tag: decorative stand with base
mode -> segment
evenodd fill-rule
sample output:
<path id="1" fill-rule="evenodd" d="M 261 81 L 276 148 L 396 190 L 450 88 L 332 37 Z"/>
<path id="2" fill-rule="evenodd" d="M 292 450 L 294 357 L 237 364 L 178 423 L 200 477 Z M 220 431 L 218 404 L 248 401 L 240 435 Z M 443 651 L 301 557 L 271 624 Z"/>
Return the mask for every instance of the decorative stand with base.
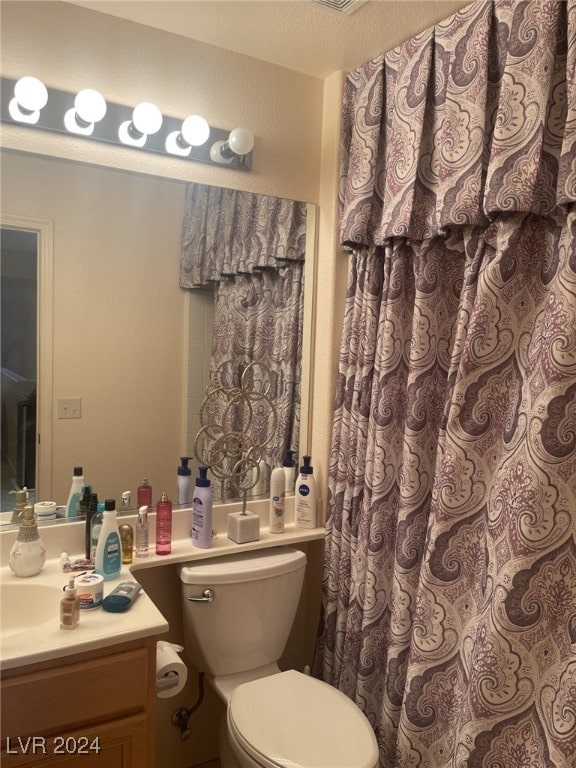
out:
<path id="1" fill-rule="evenodd" d="M 263 450 L 273 437 L 277 426 L 277 413 L 269 396 L 270 388 L 270 370 L 262 364 L 228 360 L 217 369 L 209 386 L 200 413 L 202 426 L 195 439 L 195 456 L 202 465 L 209 466 L 214 477 L 222 481 L 222 485 L 229 480 L 238 489 L 243 501 L 242 511 L 228 514 L 228 538 L 239 544 L 260 540 L 260 517 L 247 510 L 247 496 L 249 491 L 259 483 L 262 466 Z"/>

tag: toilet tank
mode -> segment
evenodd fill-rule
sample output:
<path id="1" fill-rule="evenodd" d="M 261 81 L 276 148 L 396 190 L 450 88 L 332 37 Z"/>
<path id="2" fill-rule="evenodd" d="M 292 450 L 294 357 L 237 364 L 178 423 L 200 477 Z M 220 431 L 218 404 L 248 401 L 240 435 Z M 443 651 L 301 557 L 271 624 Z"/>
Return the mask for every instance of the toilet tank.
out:
<path id="1" fill-rule="evenodd" d="M 278 661 L 284 649 L 294 620 L 302 588 L 306 561 L 304 552 L 287 547 L 276 547 L 193 562 L 178 567 L 182 586 L 183 612 L 186 652 L 191 661 L 202 671 L 215 676 L 231 674 L 257 668 Z M 207 588 L 214 592 L 213 600 L 204 602 L 190 601 L 190 597 L 200 597 Z"/>

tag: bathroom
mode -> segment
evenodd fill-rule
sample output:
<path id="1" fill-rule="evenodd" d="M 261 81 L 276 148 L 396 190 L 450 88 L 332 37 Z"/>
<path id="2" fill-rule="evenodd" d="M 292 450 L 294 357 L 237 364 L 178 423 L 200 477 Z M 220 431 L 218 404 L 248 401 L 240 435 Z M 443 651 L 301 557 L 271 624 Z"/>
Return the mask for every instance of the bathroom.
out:
<path id="1" fill-rule="evenodd" d="M 310 203 L 316 210 L 315 263 L 316 285 L 311 350 L 308 449 L 321 492 L 320 509 L 324 516 L 338 359 L 346 292 L 348 255 L 339 248 L 337 209 L 342 89 L 346 71 L 461 8 L 466 2 L 392 3 L 399 27 L 390 24 L 391 43 L 356 51 L 352 65 L 313 75 L 215 47 L 100 11 L 99 3 L 1 3 L 2 76 L 12 77 L 32 72 L 57 88 L 72 91 L 89 79 L 112 100 L 130 105 L 135 97 L 156 100 L 168 113 L 180 115 L 191 101 L 195 110 L 208 112 L 215 126 L 248 125 L 256 137 L 252 172 L 175 161 L 54 135 L 2 126 L 2 212 L 54 222 L 53 328 L 45 331 L 52 340 L 52 398 L 79 397 L 98 408 L 85 410 L 81 421 L 55 419 L 48 425 L 55 461 L 43 454 L 39 468 L 56 498 L 65 497 L 79 452 L 101 486 L 104 482 L 118 494 L 126 487 L 134 488 L 149 473 L 157 487 L 173 488 L 176 461 L 186 440 L 182 414 L 195 409 L 199 402 L 187 403 L 187 338 L 181 328 L 189 327 L 190 297 L 169 281 L 178 268 L 184 185 L 189 181 L 281 196 Z M 190 722 L 191 736 L 184 741 L 169 719 L 176 706 L 191 707 L 198 693 L 193 673 L 183 697 L 156 702 L 156 764 L 184 768 L 217 765 L 219 703 L 211 693 Z M 306 586 L 283 664 L 300 669 L 312 663 L 318 623 L 322 562 L 321 541 L 302 543 L 308 558 Z M 170 623 L 170 640 L 182 641 L 179 587 L 173 569 L 147 569 L 142 584 Z M 101 400 L 87 378 L 83 366 L 106 372 L 111 388 Z M 82 225 L 82 205 L 98 207 L 108 219 L 87 233 Z M 93 429 L 112 457 L 109 467 L 103 452 L 83 443 L 85 428 Z M 132 347 L 125 341 L 140 334 L 147 342 L 135 361 Z M 89 311 L 97 321 L 79 333 L 75 318 Z M 83 187 L 82 177 L 90 172 L 92 180 Z"/>

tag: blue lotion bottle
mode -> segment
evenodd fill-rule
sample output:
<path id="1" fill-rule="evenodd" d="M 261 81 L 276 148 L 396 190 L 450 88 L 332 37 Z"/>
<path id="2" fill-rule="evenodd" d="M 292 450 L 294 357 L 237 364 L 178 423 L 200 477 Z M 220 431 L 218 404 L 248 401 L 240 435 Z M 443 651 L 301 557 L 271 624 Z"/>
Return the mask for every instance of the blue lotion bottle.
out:
<path id="1" fill-rule="evenodd" d="M 203 548 L 210 548 L 212 545 L 212 492 L 210 480 L 207 477 L 208 467 L 199 467 L 199 477 L 197 477 L 193 495 L 193 506 L 191 535 L 193 543 L 196 547 Z"/>
<path id="2" fill-rule="evenodd" d="M 121 561 L 122 557 L 121 543 L 117 520 L 117 512 L 115 506 L 115 500 L 109 498 L 105 503 L 101 528 L 96 548 L 95 559 L 95 573 L 102 575 L 105 581 L 112 580 L 119 577 L 122 565 Z"/>

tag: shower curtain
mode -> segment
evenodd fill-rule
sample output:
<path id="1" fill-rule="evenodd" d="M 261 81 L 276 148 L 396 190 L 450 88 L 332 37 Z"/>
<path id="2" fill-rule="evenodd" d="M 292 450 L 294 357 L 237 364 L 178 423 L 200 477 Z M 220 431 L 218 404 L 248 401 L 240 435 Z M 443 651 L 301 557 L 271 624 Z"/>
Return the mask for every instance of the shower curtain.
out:
<path id="1" fill-rule="evenodd" d="M 576 211 L 576 3 L 547 0 L 486 2 L 482 0 L 348 75 L 344 91 L 341 169 L 341 241 L 351 254 L 331 450 L 322 611 L 314 673 L 346 693 L 365 713 L 376 732 L 382 768 L 573 768 L 576 764 Z"/>
<path id="2" fill-rule="evenodd" d="M 210 416 L 211 422 L 221 424 L 224 413 L 231 413 L 233 423 L 222 424 L 224 430 L 250 431 L 250 441 L 265 446 L 262 456 L 269 470 L 279 465 L 287 450 L 299 444 L 300 396 L 306 220 L 306 204 L 287 199 L 191 183 L 187 188 L 182 237 L 182 252 L 180 286 L 189 289 L 211 287 L 214 292 L 215 308 L 210 371 L 212 382 L 223 364 L 233 359 L 239 373 L 246 364 L 255 364 L 254 374 L 258 391 L 265 391 L 276 412 L 276 418 L 271 422 L 269 411 L 262 402 L 251 404 L 249 425 L 243 408 L 228 409 L 223 401 L 215 398 Z M 232 481 L 223 484 L 223 498 L 241 496 L 238 484 Z"/>

